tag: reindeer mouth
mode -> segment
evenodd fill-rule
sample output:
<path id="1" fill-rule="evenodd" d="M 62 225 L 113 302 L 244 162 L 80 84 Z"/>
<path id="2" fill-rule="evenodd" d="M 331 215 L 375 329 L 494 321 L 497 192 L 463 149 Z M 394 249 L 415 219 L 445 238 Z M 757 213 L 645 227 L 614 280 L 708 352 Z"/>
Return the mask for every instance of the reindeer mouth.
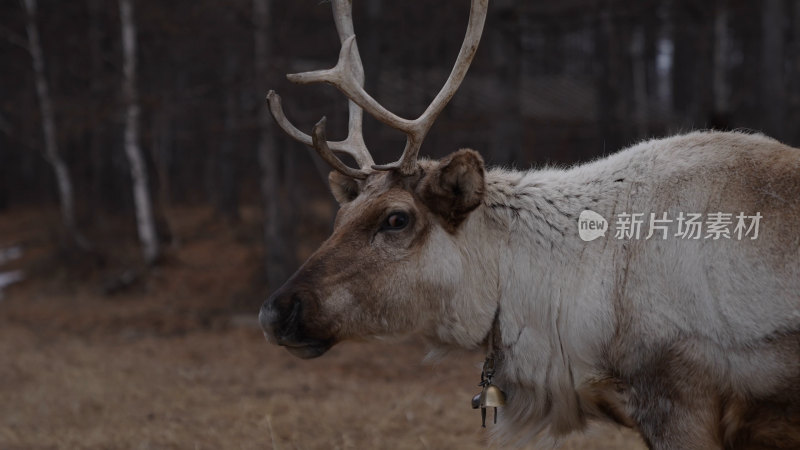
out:
<path id="1" fill-rule="evenodd" d="M 333 343 L 329 341 L 321 341 L 291 342 L 278 342 L 278 345 L 285 347 L 292 355 L 302 359 L 312 359 L 320 356 L 327 352 L 332 347 Z"/>
<path id="2" fill-rule="evenodd" d="M 277 344 L 286 348 L 294 356 L 304 359 L 309 359 L 318 357 L 325 353 L 334 343 L 333 339 L 323 339 L 308 335 L 305 325 L 301 321 L 303 310 L 303 303 L 299 296 L 295 296 L 291 311 L 281 322 L 280 328 L 282 332 L 277 339 Z"/>
<path id="3" fill-rule="evenodd" d="M 296 292 L 287 297 L 287 301 L 277 302 L 273 299 L 281 292 L 280 290 L 267 300 L 260 310 L 258 319 L 267 342 L 284 347 L 294 356 L 304 359 L 316 358 L 328 351 L 336 342 L 335 337 L 323 335 L 308 329 L 308 324 L 303 322 L 304 305 L 314 305 L 317 301 L 312 292 Z"/>

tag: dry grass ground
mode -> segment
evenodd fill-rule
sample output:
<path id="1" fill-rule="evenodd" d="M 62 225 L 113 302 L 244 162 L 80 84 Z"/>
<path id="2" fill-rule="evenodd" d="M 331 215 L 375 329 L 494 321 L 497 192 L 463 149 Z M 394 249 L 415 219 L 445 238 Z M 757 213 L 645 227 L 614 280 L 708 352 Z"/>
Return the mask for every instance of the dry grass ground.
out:
<path id="1" fill-rule="evenodd" d="M 479 428 L 479 414 L 469 408 L 482 356 L 476 353 L 452 356 L 433 366 L 421 363 L 426 349 L 416 340 L 399 343 L 344 343 L 317 360 L 300 361 L 279 348 L 267 345 L 255 324 L 255 314 L 240 315 L 241 298 L 251 285 L 252 267 L 259 260 L 251 246 L 221 225 L 208 225 L 201 233 L 192 224 L 205 214 L 186 210 L 176 216 L 188 218 L 179 231 L 186 238 L 171 260 L 139 286 L 111 297 L 101 294 L 98 277 L 89 276 L 80 282 L 69 279 L 72 272 L 47 261 L 48 250 L 40 212 L 22 212 L 13 217 L 0 217 L 0 247 L 22 242 L 28 255 L 16 265 L 31 270 L 29 280 L 10 289 L 5 300 L 0 301 L 0 449 L 90 448 L 285 449 L 486 449 L 486 431 Z M 631 432 L 605 427 L 566 440 L 563 449 L 641 449 L 641 441 Z"/>

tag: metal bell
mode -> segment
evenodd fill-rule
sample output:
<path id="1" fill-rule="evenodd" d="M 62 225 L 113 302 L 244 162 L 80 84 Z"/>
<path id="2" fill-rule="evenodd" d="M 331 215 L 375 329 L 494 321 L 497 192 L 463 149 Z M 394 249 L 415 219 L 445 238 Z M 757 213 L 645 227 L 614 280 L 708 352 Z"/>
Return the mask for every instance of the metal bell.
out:
<path id="1" fill-rule="evenodd" d="M 499 388 L 492 384 L 487 385 L 479 395 L 479 406 L 482 408 L 504 406 L 506 401 L 504 392 Z"/>
<path id="2" fill-rule="evenodd" d="M 482 382 L 483 388 L 481 392 L 472 398 L 472 408 L 475 409 L 481 408 L 482 427 L 485 428 L 486 408 L 493 407 L 494 409 L 494 423 L 497 423 L 497 407 L 505 406 L 505 393 L 498 387 L 486 381 L 487 382 Z"/>
<path id="3" fill-rule="evenodd" d="M 482 427 L 485 428 L 486 412 L 486 408 L 494 408 L 494 423 L 497 423 L 497 407 L 505 406 L 506 400 L 505 393 L 498 387 L 491 382 L 495 372 L 494 358 L 491 349 L 491 339 L 489 345 L 490 350 L 489 354 L 484 362 L 480 383 L 477 385 L 482 387 L 481 392 L 472 398 L 472 409 L 481 408 Z"/>

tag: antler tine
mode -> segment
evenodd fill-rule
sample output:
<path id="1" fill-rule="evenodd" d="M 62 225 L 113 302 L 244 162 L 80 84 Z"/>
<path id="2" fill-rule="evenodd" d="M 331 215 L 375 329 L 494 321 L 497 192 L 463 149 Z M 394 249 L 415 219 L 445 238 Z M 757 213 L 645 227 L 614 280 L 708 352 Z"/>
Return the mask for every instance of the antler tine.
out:
<path id="1" fill-rule="evenodd" d="M 349 118 L 348 135 L 346 139 L 342 141 L 330 142 L 324 139 L 326 121 L 324 117 L 315 125 L 311 137 L 297 129 L 286 117 L 283 111 L 280 98 L 274 91 L 270 91 L 267 97 L 272 115 L 284 131 L 294 139 L 307 145 L 313 146 L 323 159 L 330 164 L 337 170 L 349 176 L 361 179 L 366 178 L 366 169 L 371 167 L 374 162 L 363 140 L 363 110 L 351 100 L 348 101 Z M 364 78 L 363 66 L 357 47 L 354 42 L 354 29 L 352 19 L 352 0 L 334 0 L 332 7 L 337 30 L 340 40 L 343 44 L 340 56 L 340 60 L 347 57 L 351 62 L 347 68 L 348 78 L 352 77 L 353 83 L 363 88 Z M 361 170 L 352 169 L 343 164 L 331 151 L 348 154 L 355 159 Z M 307 74 L 291 75 L 287 75 L 290 81 L 297 82 L 296 78 L 301 77 Z M 319 75 L 331 73 L 334 69 L 311 72 Z M 343 45 L 347 39 L 351 38 L 347 45 Z"/>
<path id="2" fill-rule="evenodd" d="M 488 0 L 472 0 L 468 25 L 464 40 L 452 70 L 443 87 L 422 115 L 414 121 L 414 133 L 409 133 L 404 151 L 400 159 L 394 163 L 384 165 L 372 166 L 376 170 L 390 170 L 398 167 L 402 174 L 409 174 L 415 171 L 418 153 L 422 142 L 438 116 L 451 99 L 460 86 L 470 66 L 479 44 L 488 10 Z"/>
<path id="3" fill-rule="evenodd" d="M 331 150 L 349 154 L 354 157 L 362 169 L 358 171 L 348 168 L 348 174 L 358 173 L 358 178 L 365 178 L 369 167 L 375 170 L 386 170 L 397 169 L 403 174 L 410 175 L 417 171 L 417 156 L 422 142 L 435 120 L 460 86 L 478 47 L 488 9 L 488 0 L 472 0 L 467 31 L 454 66 L 445 84 L 426 110 L 417 119 L 411 120 L 400 117 L 387 110 L 363 89 L 364 78 L 363 65 L 355 41 L 352 20 L 352 0 L 333 0 L 333 11 L 341 46 L 337 65 L 329 69 L 286 75 L 293 83 L 304 84 L 324 82 L 333 85 L 349 98 L 349 125 L 348 136 L 344 141 L 334 142 L 324 141 L 324 120 L 321 128 L 315 127 L 316 139 L 301 132 L 288 121 L 283 113 L 279 96 L 272 91 L 268 96 L 271 112 L 283 130 L 295 139 L 308 145 L 312 145 L 324 159 L 342 173 L 345 166 L 332 154 Z M 407 134 L 406 144 L 401 158 L 396 162 L 384 165 L 375 165 L 363 140 L 362 127 L 363 109 L 385 124 Z M 339 163 L 332 163 L 331 159 L 336 159 Z"/>
<path id="4" fill-rule="evenodd" d="M 391 164 L 372 166 L 375 170 L 388 170 L 398 168 L 402 174 L 413 174 L 416 170 L 416 159 L 422 142 L 433 123 L 460 85 L 476 52 L 479 43 L 488 9 L 488 0 L 472 0 L 468 27 L 455 64 L 445 84 L 423 114 L 414 120 L 405 119 L 390 112 L 381 105 L 363 89 L 363 85 L 351 74 L 363 73 L 360 59 L 353 50 L 356 36 L 351 36 L 342 41 L 342 46 L 336 66 L 331 69 L 288 75 L 289 80 L 301 84 L 325 82 L 333 85 L 359 106 L 387 125 L 404 132 L 407 136 L 406 144 L 403 154 L 399 160 Z M 350 0 L 334 0 L 334 9 L 336 13 L 337 3 L 347 3 L 343 8 L 350 8 Z M 337 15 L 337 27 L 339 18 Z"/>
<path id="5" fill-rule="evenodd" d="M 361 168 L 368 168 L 374 163 L 368 151 L 360 134 L 356 135 L 352 133 L 343 141 L 325 142 L 324 150 L 314 144 L 312 136 L 305 133 L 296 128 L 288 119 L 285 114 L 282 107 L 281 98 L 274 90 L 270 90 L 267 95 L 267 100 L 269 104 L 271 114 L 283 131 L 291 137 L 301 143 L 314 147 L 323 159 L 328 162 L 332 159 L 339 161 L 340 165 L 344 164 L 333 154 L 328 155 L 321 152 L 330 151 L 348 154 L 354 158 Z M 355 177 L 362 179 L 366 177 L 367 172 L 362 170 L 361 176 Z M 324 122 L 323 124 L 323 135 L 324 133 Z"/>
<path id="6" fill-rule="evenodd" d="M 386 109 L 367 93 L 354 77 L 348 75 L 359 71 L 360 61 L 355 61 L 352 50 L 355 43 L 354 34 L 343 41 L 337 64 L 334 68 L 286 75 L 290 81 L 299 84 L 308 84 L 324 82 L 334 86 L 346 95 L 349 99 L 387 125 L 407 133 L 413 129 L 415 122 L 395 115 Z"/>
<path id="7" fill-rule="evenodd" d="M 322 158 L 332 166 L 336 170 L 347 176 L 358 179 L 365 179 L 369 173 L 364 171 L 351 168 L 344 164 L 340 159 L 336 157 L 328 146 L 325 130 L 326 126 L 326 117 L 324 117 L 312 128 L 312 144 Z"/>
<path id="8" fill-rule="evenodd" d="M 354 102 L 348 99 L 348 136 L 345 140 L 361 154 L 361 159 L 355 157 L 361 168 L 371 167 L 374 162 L 363 140 L 363 110 Z M 352 0 L 334 0 L 332 4 L 334 19 L 341 44 L 354 35 L 354 29 L 352 17 Z M 354 62 L 350 67 L 352 76 L 357 84 L 363 88 L 365 77 L 363 65 L 357 45 L 354 41 L 349 52 Z"/>

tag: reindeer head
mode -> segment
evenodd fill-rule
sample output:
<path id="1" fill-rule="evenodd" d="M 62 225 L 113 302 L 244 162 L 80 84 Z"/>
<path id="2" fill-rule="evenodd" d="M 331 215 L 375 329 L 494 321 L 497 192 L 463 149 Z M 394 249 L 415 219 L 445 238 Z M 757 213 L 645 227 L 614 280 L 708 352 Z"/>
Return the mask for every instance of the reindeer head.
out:
<path id="1" fill-rule="evenodd" d="M 289 80 L 300 83 L 326 82 L 335 86 L 349 97 L 349 133 L 345 140 L 331 143 L 325 139 L 325 117 L 314 128 L 310 137 L 290 124 L 283 111 L 279 96 L 271 91 L 268 96 L 271 112 L 282 129 L 297 140 L 313 147 L 336 170 L 329 175 L 331 189 L 340 206 L 332 234 L 298 271 L 262 305 L 259 319 L 267 339 L 285 347 L 296 356 L 307 358 L 319 356 L 337 342 L 347 339 L 405 334 L 416 331 L 435 336 L 436 320 L 448 306 L 442 302 L 454 297 L 467 276 L 456 236 L 471 212 L 482 203 L 485 188 L 483 160 L 473 150 L 460 150 L 439 161 L 417 160 L 420 145 L 438 115 L 458 88 L 477 49 L 485 18 L 488 0 L 473 0 L 467 33 L 453 69 L 443 88 L 421 116 L 414 120 L 401 118 L 386 110 L 363 90 L 364 74 L 353 31 L 350 0 L 333 0 L 333 11 L 342 46 L 337 64 L 332 69 L 289 75 Z M 382 122 L 407 134 L 404 153 L 397 162 L 376 167 L 364 142 L 361 129 L 363 110 L 367 110 Z M 349 154 L 359 164 L 358 170 L 345 165 L 333 152 Z M 489 324 L 492 316 L 488 309 L 473 319 Z"/>

